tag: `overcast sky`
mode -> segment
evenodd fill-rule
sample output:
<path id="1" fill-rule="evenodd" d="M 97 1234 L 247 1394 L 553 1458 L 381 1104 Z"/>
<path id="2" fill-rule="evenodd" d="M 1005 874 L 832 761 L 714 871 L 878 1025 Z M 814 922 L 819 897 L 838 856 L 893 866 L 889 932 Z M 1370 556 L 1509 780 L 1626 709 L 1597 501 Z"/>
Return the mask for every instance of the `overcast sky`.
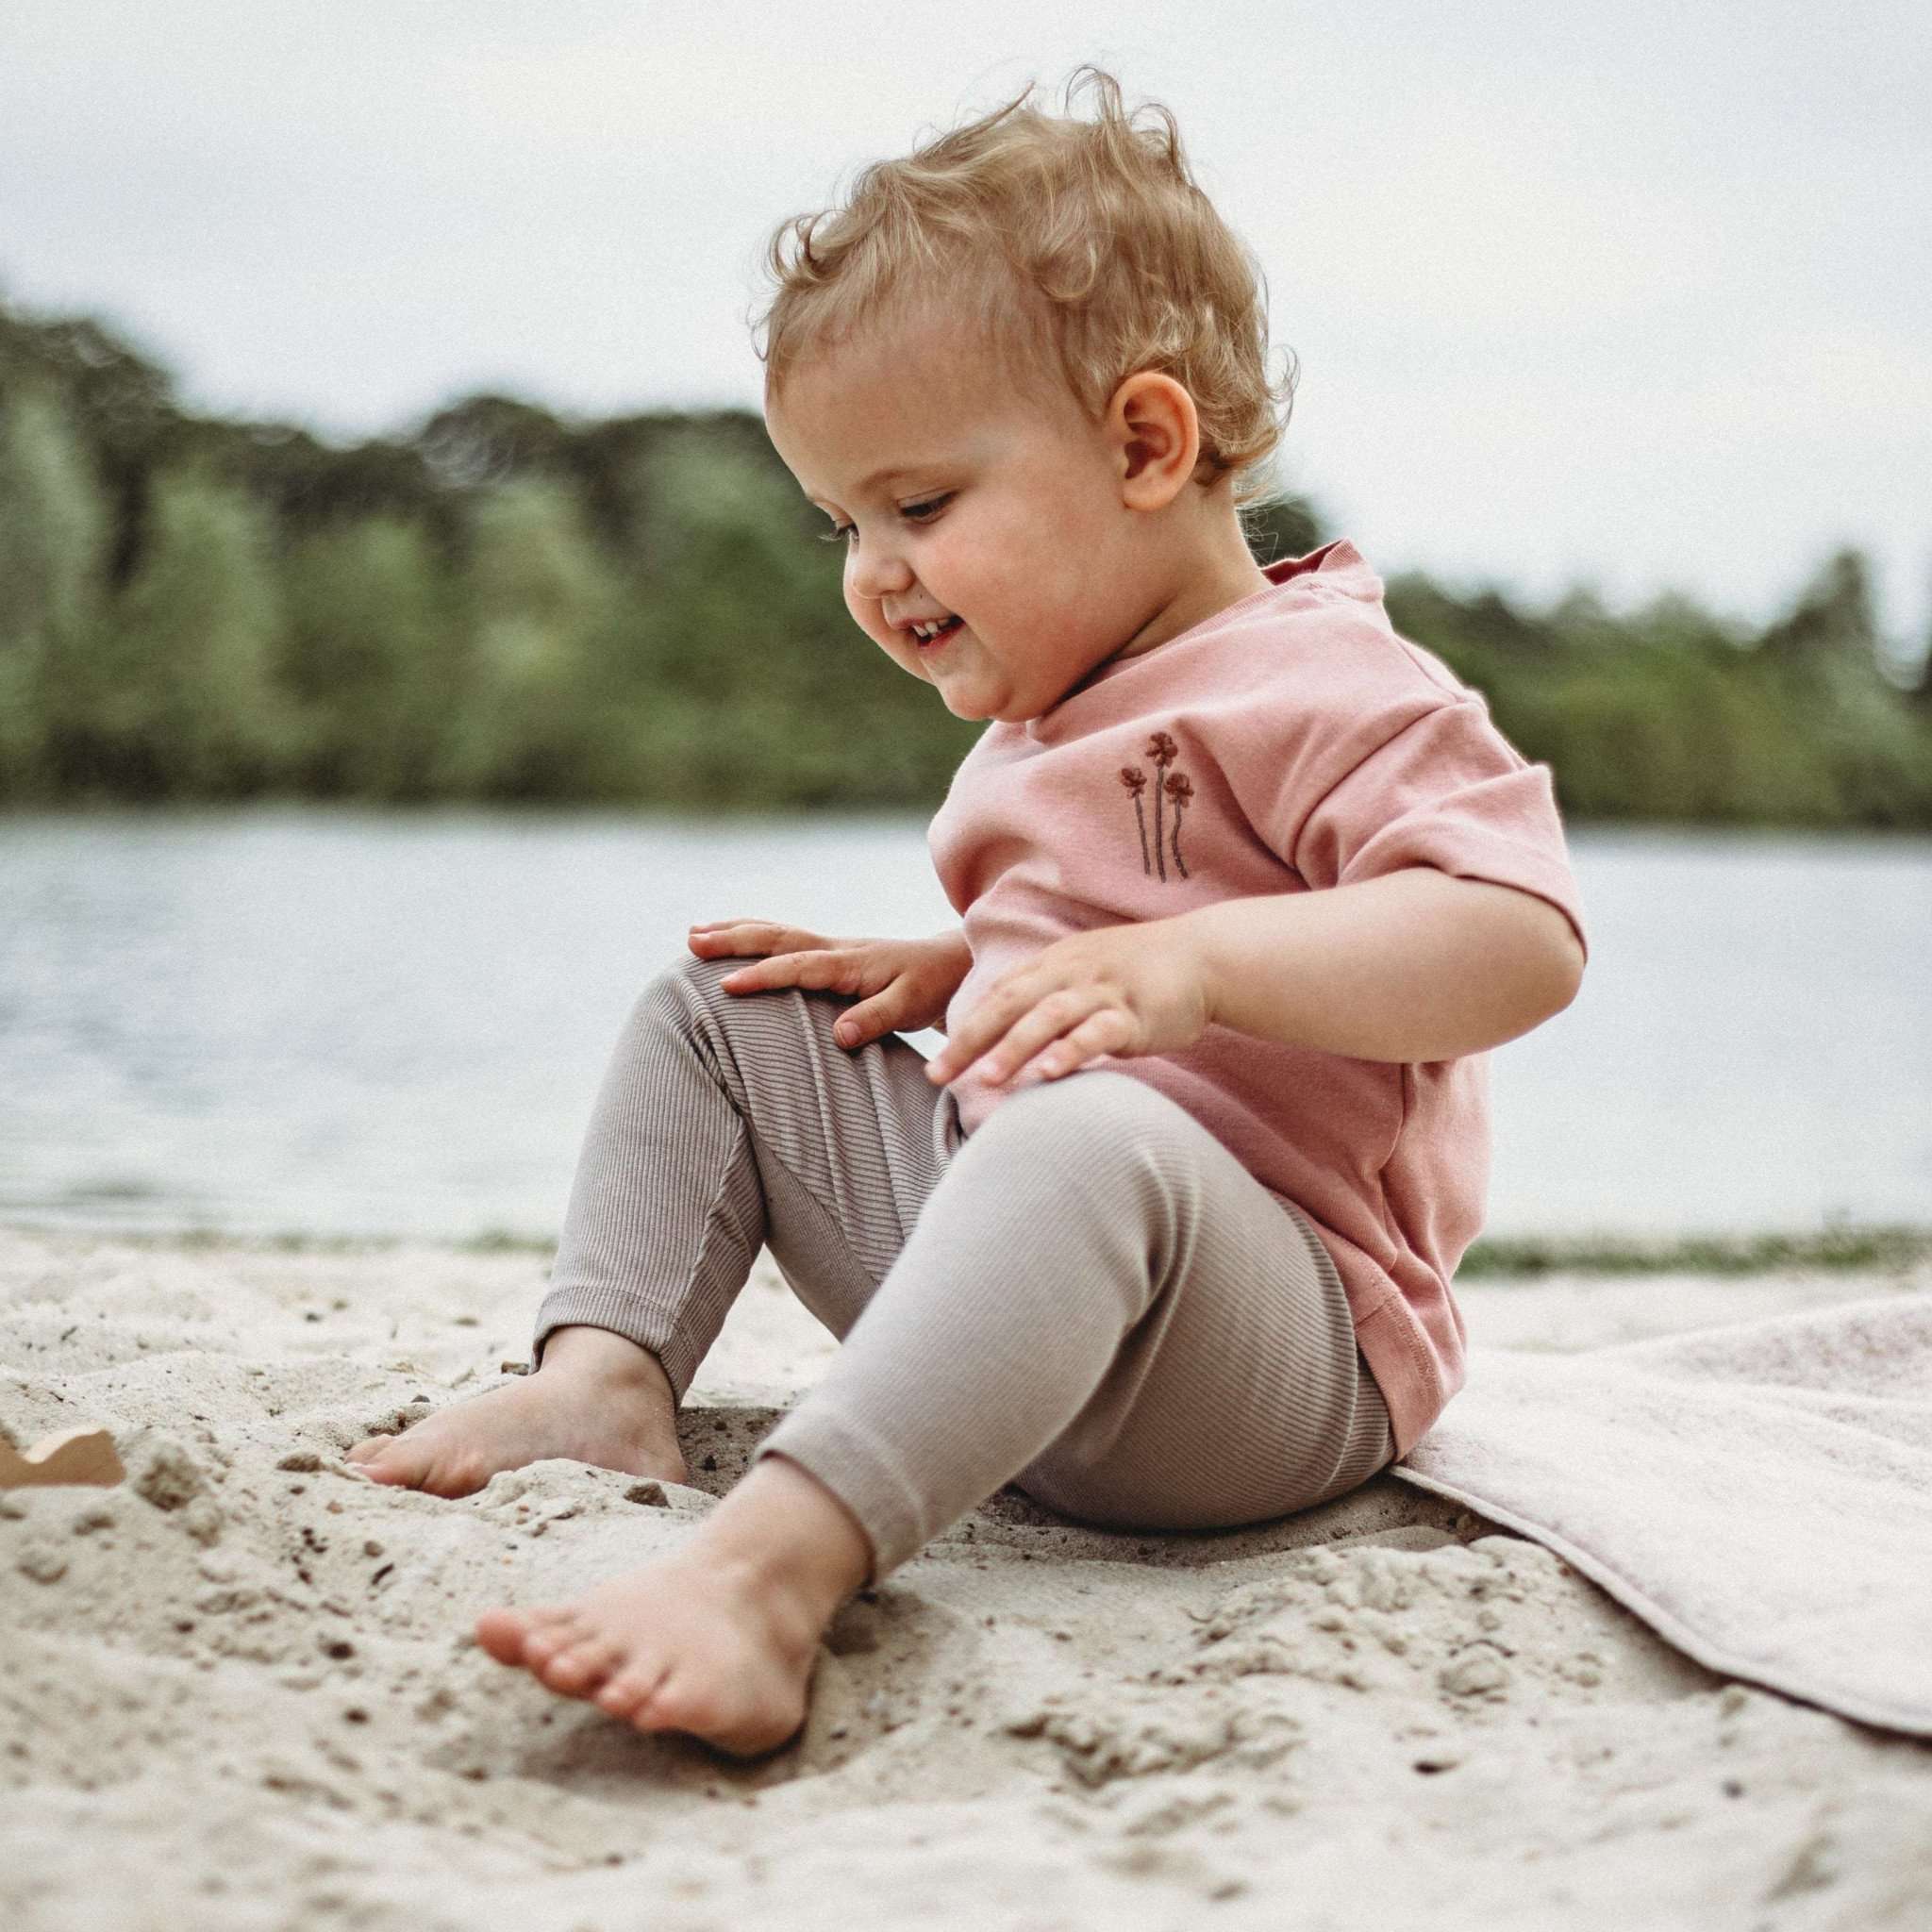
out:
<path id="1" fill-rule="evenodd" d="M 780 217 L 826 201 L 842 174 L 1018 87 L 1095 58 L 1176 111 L 1207 187 L 1268 268 L 1276 337 L 1303 364 L 1286 472 L 1385 573 L 1409 565 L 1541 594 L 1588 579 L 1621 605 L 1672 584 L 1747 619 L 1779 608 L 1836 543 L 1857 541 L 1878 558 L 1889 626 L 1916 648 L 1932 597 L 1932 12 L 1923 0 L 1694 5 L 1624 0 L 1371 0 L 1319 6 L 1014 0 L 799 8 L 578 0 L 0 0 L 0 289 L 32 308 L 99 313 L 172 368 L 197 407 L 302 421 L 338 438 L 400 427 L 457 395 L 491 387 L 587 413 L 757 400 L 759 375 L 743 328 L 763 238 Z"/>

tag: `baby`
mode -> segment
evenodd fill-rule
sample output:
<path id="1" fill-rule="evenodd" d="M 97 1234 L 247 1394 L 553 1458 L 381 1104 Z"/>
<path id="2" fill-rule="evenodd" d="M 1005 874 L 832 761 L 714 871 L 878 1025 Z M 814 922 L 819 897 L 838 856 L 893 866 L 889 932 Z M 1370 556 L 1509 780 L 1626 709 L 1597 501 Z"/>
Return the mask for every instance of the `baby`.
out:
<path id="1" fill-rule="evenodd" d="M 817 1642 L 836 1610 L 1009 1481 L 1058 1512 L 1121 1529 L 1217 1528 L 1270 1520 L 1345 1493 L 1411 1448 L 1462 1383 L 1464 1326 L 1447 1284 L 1479 1222 L 1487 1168 L 1486 1050 L 1535 1026 L 1573 999 L 1586 953 L 1550 777 L 1498 736 L 1479 697 L 1389 625 L 1377 578 L 1346 541 L 1260 568 L 1241 523 L 1281 430 L 1258 275 L 1191 176 L 1166 110 L 1126 111 L 1110 78 L 1087 71 L 1057 117 L 1021 100 L 861 175 L 844 206 L 777 231 L 763 352 L 772 441 L 844 550 L 844 597 L 866 636 L 961 717 L 988 721 L 930 827 L 931 856 L 961 925 L 927 940 L 836 940 L 752 918 L 704 924 L 636 1005 L 595 1105 L 534 1342 L 536 1374 L 350 1452 L 371 1478 L 458 1497 L 502 1471 L 553 1456 L 682 1482 L 675 1413 L 762 1246 L 841 1347 L 828 1373 L 760 1444 L 750 1470 L 677 1551 L 557 1606 L 486 1612 L 475 1636 L 491 1656 L 644 1730 L 684 1730 L 737 1755 L 772 1750 L 802 1725 Z M 947 1041 L 928 1061 L 900 1034 L 932 1025 Z"/>

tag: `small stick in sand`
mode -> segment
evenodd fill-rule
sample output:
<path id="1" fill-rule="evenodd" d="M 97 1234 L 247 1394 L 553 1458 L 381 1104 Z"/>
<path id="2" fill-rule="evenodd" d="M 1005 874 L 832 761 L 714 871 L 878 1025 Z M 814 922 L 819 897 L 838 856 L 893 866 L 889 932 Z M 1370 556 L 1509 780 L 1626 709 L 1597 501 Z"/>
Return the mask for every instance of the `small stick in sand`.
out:
<path id="1" fill-rule="evenodd" d="M 109 1432 L 102 1427 L 78 1426 L 47 1437 L 29 1450 L 20 1452 L 0 1430 L 0 1489 L 52 1485 L 112 1486 L 121 1482 L 126 1474 Z"/>

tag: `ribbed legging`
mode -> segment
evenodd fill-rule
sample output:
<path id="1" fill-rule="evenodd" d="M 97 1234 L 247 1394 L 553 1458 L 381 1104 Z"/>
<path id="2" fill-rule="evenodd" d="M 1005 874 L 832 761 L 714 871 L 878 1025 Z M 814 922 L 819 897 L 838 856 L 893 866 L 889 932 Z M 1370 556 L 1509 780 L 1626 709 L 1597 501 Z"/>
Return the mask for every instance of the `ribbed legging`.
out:
<path id="1" fill-rule="evenodd" d="M 926 1080 L 922 1054 L 897 1034 L 848 1051 L 830 1037 L 845 997 L 791 990 L 728 994 L 719 983 L 737 962 L 689 960 L 657 976 L 635 1005 L 594 1104 L 532 1354 L 558 1325 L 584 1324 L 618 1332 L 656 1356 L 681 1402 L 764 1245 L 795 1294 L 843 1344 L 828 1371 L 758 1447 L 801 1464 L 848 1507 L 873 1543 L 874 1583 L 1008 1480 L 1049 1507 L 1093 1524 L 1145 1530 L 1234 1526 L 1285 1515 L 1350 1491 L 1393 1458 L 1387 1409 L 1358 1350 L 1335 1265 L 1300 1210 L 1258 1183 L 1211 1134 L 1166 1096 L 1123 1073 L 1097 1068 L 1016 1090 L 968 1137 L 950 1095 Z"/>

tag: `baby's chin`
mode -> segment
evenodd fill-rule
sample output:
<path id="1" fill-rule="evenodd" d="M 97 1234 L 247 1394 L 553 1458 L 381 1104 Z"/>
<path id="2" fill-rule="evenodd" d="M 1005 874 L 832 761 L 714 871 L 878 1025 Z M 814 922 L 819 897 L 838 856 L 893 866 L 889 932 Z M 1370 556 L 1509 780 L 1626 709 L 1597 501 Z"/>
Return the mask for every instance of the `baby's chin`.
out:
<path id="1" fill-rule="evenodd" d="M 926 673 L 949 711 L 965 721 L 1022 724 L 1033 721 L 1052 707 L 1051 703 L 1043 705 L 1036 698 L 1022 698 L 1009 693 L 988 696 L 982 692 L 976 694 L 971 681 L 962 677 L 949 677 L 936 667 Z"/>
<path id="2" fill-rule="evenodd" d="M 1042 715 L 1078 686 L 1078 679 L 1058 696 L 1042 699 L 1037 691 L 1022 696 L 1008 690 L 987 694 L 964 660 L 936 654 L 934 659 L 920 665 L 924 678 L 935 687 L 946 707 L 956 717 L 971 722 L 1029 723 Z"/>

